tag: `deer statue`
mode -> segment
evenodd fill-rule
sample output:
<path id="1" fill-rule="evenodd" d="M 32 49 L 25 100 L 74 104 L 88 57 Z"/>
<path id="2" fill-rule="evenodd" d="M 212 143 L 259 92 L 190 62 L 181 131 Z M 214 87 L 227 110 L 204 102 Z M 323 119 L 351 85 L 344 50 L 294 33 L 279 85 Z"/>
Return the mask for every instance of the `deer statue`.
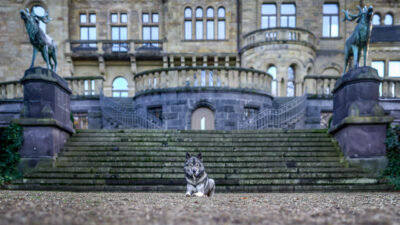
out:
<path id="1" fill-rule="evenodd" d="M 55 43 L 39 26 L 39 22 L 41 21 L 47 24 L 51 19 L 49 16 L 47 11 L 44 16 L 37 16 L 33 10 L 30 14 L 28 9 L 22 10 L 20 12 L 21 17 L 25 24 L 26 30 L 28 34 L 30 42 L 33 47 L 33 51 L 32 62 L 30 68 L 34 67 L 34 64 L 37 53 L 39 50 L 41 53 L 43 58 L 47 65 L 47 68 L 52 70 L 56 73 L 57 61 L 56 56 L 56 52 L 57 48 Z M 52 64 L 51 58 L 54 62 Z"/>
<path id="2" fill-rule="evenodd" d="M 353 21 L 357 18 L 357 24 L 354 31 L 351 35 L 346 41 L 344 52 L 345 59 L 345 63 L 343 75 L 346 71 L 347 67 L 350 62 L 350 58 L 353 57 L 354 65 L 355 69 L 359 66 L 359 62 L 362 49 L 363 51 L 364 66 L 366 66 L 367 52 L 369 41 L 371 24 L 371 20 L 373 13 L 373 7 L 371 6 L 362 8 L 359 6 L 356 7 L 360 10 L 359 11 L 358 15 L 353 15 L 348 12 L 348 10 L 343 10 L 345 17 L 342 21 Z"/>

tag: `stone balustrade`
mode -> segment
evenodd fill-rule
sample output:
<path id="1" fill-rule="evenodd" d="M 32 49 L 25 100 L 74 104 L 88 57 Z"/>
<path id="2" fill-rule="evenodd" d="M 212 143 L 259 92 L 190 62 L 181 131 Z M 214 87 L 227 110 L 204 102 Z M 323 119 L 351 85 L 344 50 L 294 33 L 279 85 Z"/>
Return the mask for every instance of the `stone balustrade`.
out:
<path id="1" fill-rule="evenodd" d="M 134 78 L 135 84 L 135 89 L 137 93 L 147 91 L 159 89 L 174 88 L 206 87 L 236 88 L 241 89 L 249 89 L 262 92 L 269 94 L 271 93 L 271 85 L 272 77 L 268 73 L 258 70 L 233 67 L 173 67 L 171 68 L 166 68 L 146 71 L 136 74 Z"/>
<path id="2" fill-rule="evenodd" d="M 84 54 L 91 53 L 95 53 L 100 55 L 105 54 L 117 54 L 126 53 L 133 54 L 137 51 L 144 50 L 156 51 L 160 51 L 165 48 L 163 46 L 165 42 L 161 40 L 70 40 L 66 42 L 66 53 Z"/>
<path id="3" fill-rule="evenodd" d="M 387 98 L 400 98 L 400 78 L 384 78 L 381 85 L 380 90 L 381 96 Z"/>
<path id="4" fill-rule="evenodd" d="M 278 42 L 293 43 L 304 44 L 314 49 L 316 48 L 317 40 L 314 34 L 307 30 L 300 28 L 288 28 L 274 28 L 260 29 L 249 33 L 243 36 L 244 40 L 243 50 L 253 46 L 269 42 L 274 43 Z"/>
<path id="5" fill-rule="evenodd" d="M 22 99 L 23 97 L 23 87 L 19 80 L 15 81 L 1 82 L 0 85 L 0 100 L 15 99 Z"/>
<path id="6" fill-rule="evenodd" d="M 69 88 L 71 89 L 73 97 L 74 96 L 99 96 L 101 92 L 102 91 L 104 78 L 101 76 L 86 76 L 84 77 L 68 77 L 64 78 L 68 83 Z"/>

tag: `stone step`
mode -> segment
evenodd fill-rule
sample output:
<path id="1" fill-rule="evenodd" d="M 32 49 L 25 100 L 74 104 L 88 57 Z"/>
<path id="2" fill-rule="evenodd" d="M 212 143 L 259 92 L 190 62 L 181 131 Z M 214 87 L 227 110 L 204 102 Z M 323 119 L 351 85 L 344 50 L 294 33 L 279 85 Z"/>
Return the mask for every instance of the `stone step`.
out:
<path id="1" fill-rule="evenodd" d="M 134 179 L 184 179 L 185 175 L 183 173 L 121 173 L 117 174 L 107 173 L 49 173 L 37 172 L 39 173 L 28 174 L 24 176 L 24 179 L 36 178 L 47 179 L 60 179 L 58 178 L 67 179 Z M 336 172 L 334 173 L 254 173 L 250 174 L 246 173 L 242 174 L 210 173 L 207 175 L 211 178 L 216 179 L 284 179 L 282 178 L 291 179 L 300 179 L 317 178 L 322 179 L 359 178 L 374 178 L 365 173 L 346 173 Z"/>
<path id="2" fill-rule="evenodd" d="M 240 192 L 244 193 L 255 192 L 288 192 L 329 191 L 343 192 L 358 191 L 385 191 L 392 190 L 390 185 L 384 184 L 371 184 L 367 185 L 363 184 L 343 185 L 270 185 L 238 186 L 216 186 L 216 193 L 225 193 Z M 183 197 L 187 186 L 179 185 L 57 185 L 35 184 L 25 184 L 23 185 L 8 185 L 6 188 L 16 190 L 31 190 L 76 191 L 115 191 L 122 192 L 120 191 L 135 192 L 181 192 Z"/>
<path id="3" fill-rule="evenodd" d="M 43 184 L 70 185 L 150 185 L 148 184 L 157 185 L 180 185 L 185 186 L 187 181 L 183 178 L 177 179 L 170 178 L 166 179 L 160 178 L 149 179 L 145 178 L 135 179 L 121 179 L 117 178 L 111 179 L 75 179 L 51 178 L 45 177 L 47 178 L 25 178 L 20 181 L 23 184 Z M 292 179 L 288 178 L 276 179 L 234 179 L 225 178 L 221 179 L 215 179 L 215 183 L 220 186 L 229 185 L 269 185 L 296 185 L 300 184 L 304 185 L 309 184 L 325 185 L 344 184 L 381 184 L 380 180 L 373 178 L 344 178 L 338 179 L 310 178 Z M 19 182 L 15 182 L 16 185 Z"/>
<path id="4" fill-rule="evenodd" d="M 147 133 L 152 134 L 156 133 L 173 134 L 230 134 L 253 134 L 276 133 L 322 133 L 326 134 L 328 130 L 324 129 L 292 129 L 288 130 L 282 129 L 255 130 L 233 130 L 229 131 L 219 130 L 168 130 L 146 129 L 117 129 L 113 130 L 101 129 L 87 129 L 79 130 L 78 128 L 77 133 Z"/>
<path id="5" fill-rule="evenodd" d="M 70 142 L 87 142 L 89 138 L 90 142 L 114 142 L 118 143 L 123 142 L 176 142 L 180 143 L 184 142 L 188 142 L 202 144 L 205 142 L 223 142 L 225 143 L 230 142 L 234 143 L 247 142 L 263 143 L 276 142 L 327 142 L 331 143 L 332 139 L 328 137 L 274 137 L 252 138 L 223 138 L 205 137 L 207 138 L 191 137 L 186 138 L 174 137 L 156 137 L 158 138 L 150 137 L 103 137 L 73 137 L 68 140 Z"/>
<path id="6" fill-rule="evenodd" d="M 206 167 L 231 168 L 255 168 L 259 167 L 263 168 L 278 167 L 338 167 L 339 170 L 344 165 L 338 162 L 340 161 L 332 162 L 285 162 L 279 161 L 281 162 L 239 162 L 217 163 L 207 163 Z M 116 162 L 60 162 L 56 161 L 56 166 L 61 167 L 76 167 L 74 166 L 83 167 L 179 167 L 183 168 L 183 162 Z"/>
<path id="7" fill-rule="evenodd" d="M 200 133 L 202 134 L 180 133 L 106 133 L 102 132 L 100 133 L 75 133 L 72 137 L 100 137 L 104 138 L 111 137 L 135 138 L 142 137 L 161 137 L 184 138 L 196 137 L 203 138 L 260 138 L 293 137 L 330 137 L 328 133 L 281 133 L 283 132 L 277 133 L 234 133 L 216 134 Z"/>
<path id="8" fill-rule="evenodd" d="M 36 172 L 43 173 L 72 173 L 76 174 L 81 173 L 111 173 L 115 174 L 124 173 L 176 173 L 180 174 L 183 173 L 183 167 L 182 165 L 178 167 L 76 167 L 40 167 L 36 169 Z M 261 168 L 233 168 L 207 167 L 206 170 L 209 174 L 223 173 L 228 174 L 243 174 L 266 173 L 333 173 L 342 173 L 346 174 L 353 173 L 362 173 L 359 168 L 327 167 L 314 167 L 292 168 L 283 167 Z"/>
<path id="9" fill-rule="evenodd" d="M 62 152 L 75 151 L 94 151 L 98 152 L 103 151 L 133 151 L 138 152 L 143 151 L 172 152 L 212 152 L 272 152 L 307 152 L 311 151 L 316 152 L 334 152 L 338 153 L 337 149 L 333 145 L 327 146 L 258 146 L 254 147 L 248 146 L 244 147 L 232 146 L 223 147 L 223 146 L 218 147 L 212 146 L 200 146 L 202 147 L 194 146 L 183 147 L 181 146 L 163 146 L 161 149 L 160 146 L 142 146 L 138 147 L 113 145 L 107 146 L 65 146 L 62 148 Z"/>
<path id="10" fill-rule="evenodd" d="M 252 151 L 218 152 L 213 152 L 209 151 L 203 156 L 208 158 L 215 157 L 274 157 L 338 157 L 338 153 L 334 151 L 326 152 L 315 152 L 309 151 L 299 152 L 283 151 L 279 152 L 273 151 L 262 151 L 264 152 L 256 151 L 257 152 Z M 168 157 L 174 156 L 176 157 L 180 156 L 183 160 L 185 157 L 186 153 L 182 151 L 135 151 L 124 150 L 116 151 L 84 151 L 72 150 L 63 152 L 58 156 L 67 157 L 79 156 L 86 157 L 117 157 L 115 156 L 123 157 L 154 156 L 163 157 L 161 156 Z M 190 151 L 191 154 L 196 155 L 196 152 Z"/>
<path id="11" fill-rule="evenodd" d="M 240 142 L 236 143 L 230 142 L 200 142 L 202 143 L 196 142 L 107 142 L 103 141 L 93 142 L 89 141 L 83 142 L 68 142 L 64 145 L 67 147 L 74 146 L 91 146 L 95 147 L 102 146 L 111 146 L 109 145 L 115 146 L 115 145 L 119 146 L 142 147 L 164 147 L 168 146 L 195 147 L 266 147 L 264 146 L 273 147 L 290 147 L 294 146 L 311 147 L 325 147 L 332 146 L 332 142 Z"/>
<path id="12" fill-rule="evenodd" d="M 149 156 L 145 157 L 141 156 L 137 157 L 117 156 L 88 156 L 90 157 L 82 156 L 62 156 L 57 158 L 58 163 L 65 162 L 157 162 L 168 163 L 179 162 L 183 164 L 185 161 L 185 157 L 157 156 Z M 223 157 L 214 157 L 204 156 L 204 161 L 205 165 L 209 165 L 211 163 L 218 163 L 239 162 L 243 163 L 250 162 L 307 162 L 337 162 L 340 160 L 339 157 L 277 157 L 244 157 L 246 156 L 238 157 L 227 156 Z"/>

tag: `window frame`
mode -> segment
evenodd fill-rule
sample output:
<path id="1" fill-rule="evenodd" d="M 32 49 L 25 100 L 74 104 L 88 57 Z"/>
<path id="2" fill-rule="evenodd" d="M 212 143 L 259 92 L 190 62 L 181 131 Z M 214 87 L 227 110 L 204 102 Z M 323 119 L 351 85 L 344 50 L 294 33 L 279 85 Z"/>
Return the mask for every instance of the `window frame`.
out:
<path id="1" fill-rule="evenodd" d="M 217 40 L 227 40 L 227 35 L 226 16 L 226 11 L 225 7 L 221 6 L 217 8 Z M 220 23 L 223 23 L 224 25 L 224 29 L 223 27 L 224 33 L 222 34 L 224 34 L 223 38 L 220 38 Z M 224 11 L 224 16 L 222 17 L 220 17 L 219 13 L 220 9 L 223 9 Z"/>
<path id="2" fill-rule="evenodd" d="M 339 3 L 325 3 L 323 4 L 322 13 L 322 37 L 325 38 L 336 38 L 340 37 L 340 14 L 339 9 L 340 11 L 340 7 Z M 325 5 L 336 5 L 338 10 L 336 14 L 332 13 L 324 13 L 324 11 L 323 9 Z M 333 17 L 337 17 L 337 36 L 332 36 L 332 19 Z M 329 17 L 329 22 L 328 27 L 329 35 L 327 36 L 324 35 L 324 17 Z"/>
<path id="3" fill-rule="evenodd" d="M 387 12 L 389 13 L 386 13 L 383 21 L 383 25 L 386 26 L 393 26 L 394 24 L 394 17 L 392 13 L 391 12 Z M 391 24 L 386 24 L 386 17 L 389 16 L 391 17 Z"/>
<path id="4" fill-rule="evenodd" d="M 277 6 L 277 4 L 273 3 L 263 3 L 261 4 L 260 13 L 261 17 L 260 18 L 260 27 L 261 29 L 276 28 L 277 26 L 277 20 L 278 16 L 277 11 L 278 11 Z M 275 6 L 275 14 L 263 14 L 263 10 L 262 9 L 263 5 L 271 5 Z M 263 17 L 267 17 L 268 24 L 267 27 L 263 27 Z M 273 26 L 270 25 L 270 17 L 275 17 L 275 25 Z"/>
<path id="5" fill-rule="evenodd" d="M 96 48 L 97 44 L 97 20 L 97 13 L 92 11 L 85 11 L 83 12 L 79 12 L 79 39 L 83 41 L 93 41 L 96 43 L 85 43 L 81 44 L 81 47 L 86 48 Z M 87 29 L 87 35 L 86 39 L 82 39 L 82 31 L 83 29 Z M 95 35 L 94 40 L 90 35 L 90 29 L 93 29 L 94 27 Z M 95 15 L 96 19 L 95 23 L 91 21 L 91 16 L 94 15 Z M 82 22 L 80 18 L 84 15 L 86 19 L 86 22 Z"/>
<path id="6" fill-rule="evenodd" d="M 129 84 L 128 79 L 127 79 L 123 76 L 118 76 L 114 78 L 111 85 L 111 94 L 112 92 L 111 96 L 114 97 L 122 98 L 123 97 L 129 97 Z M 114 89 L 114 84 L 117 79 L 118 79 L 121 78 L 125 80 L 126 82 L 126 88 L 127 86 L 126 90 L 124 89 Z M 119 96 L 114 96 L 115 93 L 118 93 Z M 126 93 L 126 96 L 122 96 L 123 93 Z"/>
<path id="7" fill-rule="evenodd" d="M 280 5 L 280 27 L 291 28 L 296 28 L 297 26 L 297 7 L 295 3 L 285 2 Z M 282 11 L 283 11 L 282 8 L 284 5 L 293 5 L 295 10 L 294 14 L 283 14 Z M 294 17 L 294 27 L 289 26 L 290 22 L 290 17 Z M 282 18 L 285 17 L 286 17 L 287 25 L 285 26 L 282 25 Z"/>

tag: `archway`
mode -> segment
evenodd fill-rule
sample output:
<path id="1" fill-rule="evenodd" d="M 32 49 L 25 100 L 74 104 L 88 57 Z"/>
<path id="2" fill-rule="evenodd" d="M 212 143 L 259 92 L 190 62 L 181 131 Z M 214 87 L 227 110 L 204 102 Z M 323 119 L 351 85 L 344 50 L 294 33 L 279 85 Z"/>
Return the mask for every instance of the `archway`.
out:
<path id="1" fill-rule="evenodd" d="M 192 116 L 191 122 L 192 130 L 214 130 L 215 128 L 215 122 L 214 113 L 208 108 L 204 107 L 200 107 L 193 111 Z"/>

